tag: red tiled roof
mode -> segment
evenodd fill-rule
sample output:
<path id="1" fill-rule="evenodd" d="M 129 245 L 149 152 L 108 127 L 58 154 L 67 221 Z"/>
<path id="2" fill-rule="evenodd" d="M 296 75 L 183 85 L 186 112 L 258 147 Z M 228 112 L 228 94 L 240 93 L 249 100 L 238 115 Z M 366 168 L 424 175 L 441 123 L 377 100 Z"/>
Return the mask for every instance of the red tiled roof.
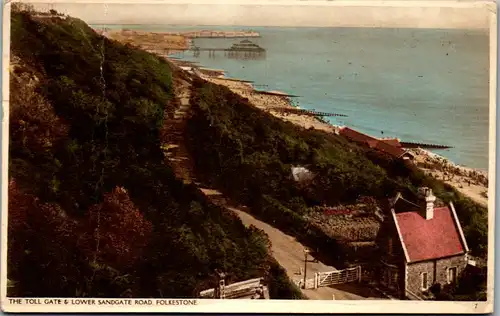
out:
<path id="1" fill-rule="evenodd" d="M 407 251 L 410 262 L 441 258 L 448 256 L 457 255 L 465 252 L 461 240 L 453 215 L 448 207 L 434 208 L 434 217 L 428 221 L 417 212 L 405 212 L 396 214 L 396 219 L 400 232 L 402 240 Z"/>
<path id="2" fill-rule="evenodd" d="M 378 143 L 379 143 L 379 141 L 375 139 L 371 140 L 366 141 L 367 145 L 371 148 L 376 148 Z"/>
<path id="3" fill-rule="evenodd" d="M 402 148 L 396 147 L 387 143 L 384 141 L 379 141 L 376 146 L 375 148 L 380 151 L 384 152 L 393 156 L 397 158 L 401 157 L 405 152 Z"/>
<path id="4" fill-rule="evenodd" d="M 401 148 L 402 146 L 398 139 L 382 139 L 381 141 L 390 145 Z"/>
<path id="5" fill-rule="evenodd" d="M 347 127 L 342 128 L 339 133 L 352 141 L 366 145 L 370 148 L 378 150 L 393 156 L 397 158 L 401 157 L 405 152 L 401 147 L 401 145 L 397 139 L 387 139 L 381 140 L 365 134 L 359 132 L 351 129 Z"/>
<path id="6" fill-rule="evenodd" d="M 378 140 L 377 139 L 365 134 L 358 132 L 347 127 L 345 127 L 340 130 L 340 134 L 347 138 L 348 138 L 353 141 L 368 144 L 373 141 L 378 142 Z"/>

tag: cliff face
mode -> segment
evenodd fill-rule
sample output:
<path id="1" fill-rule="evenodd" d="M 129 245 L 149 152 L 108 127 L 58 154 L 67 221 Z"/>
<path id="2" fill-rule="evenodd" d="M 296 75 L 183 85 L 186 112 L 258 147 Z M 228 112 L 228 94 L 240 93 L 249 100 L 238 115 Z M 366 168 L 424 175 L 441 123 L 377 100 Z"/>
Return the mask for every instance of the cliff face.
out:
<path id="1" fill-rule="evenodd" d="M 12 16 L 12 61 L 10 69 L 11 100 L 10 135 L 8 277 L 11 285 L 8 296 L 170 297 L 194 297 L 202 290 L 215 286 L 214 269 L 228 272 L 228 282 L 263 276 L 281 280 L 281 290 L 275 291 L 283 298 L 290 298 L 286 277 L 267 254 L 267 247 L 257 230 L 247 230 L 235 216 L 206 201 L 196 188 L 184 184 L 174 176 L 160 149 L 159 132 L 177 105 L 172 86 L 179 73 L 161 58 L 101 37 L 79 19 L 34 16 L 26 12 L 13 11 Z"/>

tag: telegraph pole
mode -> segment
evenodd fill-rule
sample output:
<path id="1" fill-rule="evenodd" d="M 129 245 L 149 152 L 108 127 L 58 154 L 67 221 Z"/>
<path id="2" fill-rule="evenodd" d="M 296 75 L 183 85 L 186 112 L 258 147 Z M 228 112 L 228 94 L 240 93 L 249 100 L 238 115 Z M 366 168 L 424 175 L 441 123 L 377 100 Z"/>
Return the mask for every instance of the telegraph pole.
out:
<path id="1" fill-rule="evenodd" d="M 311 252 L 307 249 L 304 249 L 304 273 L 303 288 L 306 289 L 306 281 L 307 271 L 307 267 L 308 253 Z"/>

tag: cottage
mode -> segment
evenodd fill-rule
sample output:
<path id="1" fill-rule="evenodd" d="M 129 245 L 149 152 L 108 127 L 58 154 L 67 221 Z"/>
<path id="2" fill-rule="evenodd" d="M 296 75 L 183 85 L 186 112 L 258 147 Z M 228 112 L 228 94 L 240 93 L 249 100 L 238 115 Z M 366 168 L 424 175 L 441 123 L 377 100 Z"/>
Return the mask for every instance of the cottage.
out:
<path id="1" fill-rule="evenodd" d="M 437 284 L 442 286 L 454 283 L 467 265 L 467 254 L 469 250 L 452 202 L 447 206 L 435 206 L 436 198 L 430 188 L 419 188 L 419 201 L 415 203 L 408 201 L 399 194 L 390 201 L 390 216 L 384 222 L 377 238 L 377 243 L 380 250 L 380 263 L 377 275 L 381 276 L 378 283 L 392 294 L 402 299 L 424 299 L 432 285 Z"/>

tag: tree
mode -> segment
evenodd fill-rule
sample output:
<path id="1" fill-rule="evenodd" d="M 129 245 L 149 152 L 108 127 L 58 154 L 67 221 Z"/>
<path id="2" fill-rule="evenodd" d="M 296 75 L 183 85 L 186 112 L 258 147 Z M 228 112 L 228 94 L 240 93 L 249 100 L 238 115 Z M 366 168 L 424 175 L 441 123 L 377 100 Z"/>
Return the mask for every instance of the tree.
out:
<path id="1" fill-rule="evenodd" d="M 141 257 L 141 253 L 148 243 L 150 235 L 152 231 L 152 224 L 147 220 L 143 216 L 131 200 L 126 190 L 121 187 L 117 187 L 111 192 L 104 195 L 103 202 L 93 206 L 88 210 L 87 219 L 88 230 L 92 235 L 90 242 L 91 246 L 89 256 L 94 262 L 103 262 L 115 268 L 129 268 Z"/>
<path id="2" fill-rule="evenodd" d="M 81 286 L 82 271 L 79 265 L 81 257 L 77 248 L 79 228 L 76 222 L 67 216 L 57 204 L 43 203 L 36 197 L 19 189 L 14 179 L 9 182 L 8 237 L 8 277 L 15 285 L 9 289 L 9 295 L 34 296 L 58 296 L 67 295 L 69 288 L 72 293 Z"/>

